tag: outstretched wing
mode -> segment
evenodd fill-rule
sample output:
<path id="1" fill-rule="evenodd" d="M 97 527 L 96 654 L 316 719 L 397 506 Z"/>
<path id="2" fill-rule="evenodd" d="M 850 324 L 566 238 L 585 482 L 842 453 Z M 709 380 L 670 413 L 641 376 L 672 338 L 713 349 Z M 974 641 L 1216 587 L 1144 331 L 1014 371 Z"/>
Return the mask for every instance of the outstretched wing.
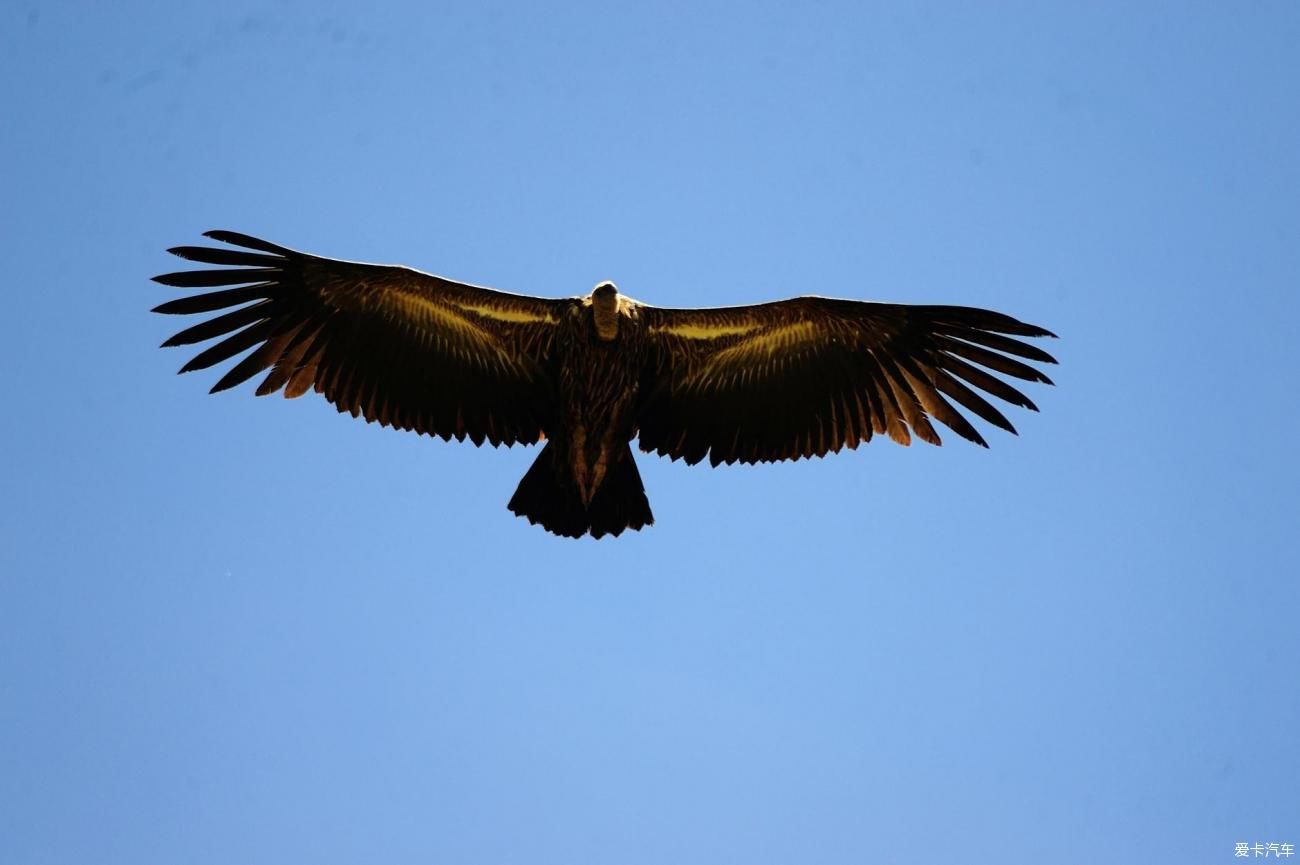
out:
<path id="1" fill-rule="evenodd" d="M 785 460 L 825 455 L 884 434 L 906 446 L 914 436 L 937 446 L 941 441 L 930 420 L 937 420 L 968 440 L 987 447 L 983 437 L 949 400 L 1008 432 L 1016 432 L 1005 416 L 972 388 L 1036 411 L 1031 399 L 981 367 L 1023 380 L 1051 383 L 1047 376 L 1017 358 L 1044 363 L 1056 363 L 1048 353 L 1007 335 L 1026 337 L 1052 336 L 1051 332 L 998 313 L 966 307 L 896 305 L 807 297 L 766 304 L 706 310 L 641 309 L 651 347 L 638 416 L 641 449 L 696 463 L 708 456 L 712 464 Z"/>
<path id="2" fill-rule="evenodd" d="M 181 372 L 207 368 L 252 349 L 218 381 L 211 391 L 225 390 L 269 370 L 256 392 L 259 396 L 281 390 L 290 398 L 315 388 L 341 411 L 402 429 L 493 444 L 534 443 L 551 424 L 553 382 L 545 366 L 561 310 L 571 302 L 519 296 L 458 283 L 402 267 L 356 263 L 315 257 L 234 232 L 212 231 L 204 235 L 240 249 L 183 246 L 168 250 L 181 258 L 226 268 L 176 272 L 153 278 L 164 285 L 214 290 L 164 303 L 153 311 L 170 314 L 222 313 L 173 336 L 163 346 L 187 345 L 220 338 L 182 367 Z"/>

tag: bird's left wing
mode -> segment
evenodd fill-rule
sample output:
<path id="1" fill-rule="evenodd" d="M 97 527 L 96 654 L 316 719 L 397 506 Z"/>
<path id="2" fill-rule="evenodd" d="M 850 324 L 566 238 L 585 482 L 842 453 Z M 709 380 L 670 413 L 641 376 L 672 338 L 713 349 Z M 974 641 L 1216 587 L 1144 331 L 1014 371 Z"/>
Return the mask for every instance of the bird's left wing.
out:
<path id="1" fill-rule="evenodd" d="M 551 423 L 553 382 L 545 366 L 558 319 L 569 301 L 520 296 L 450 281 L 403 267 L 356 263 L 316 257 L 234 232 L 212 231 L 205 236 L 240 248 L 176 247 L 169 252 L 195 262 L 226 267 L 164 274 L 153 279 L 165 285 L 212 290 L 162 304 L 153 311 L 170 314 L 222 313 L 171 337 L 165 347 L 221 339 L 188 362 L 180 372 L 207 368 L 252 349 L 215 384 L 213 392 L 230 388 L 266 371 L 258 396 L 282 390 L 290 398 L 315 388 L 339 409 L 381 424 L 438 436 L 498 444 L 535 443 Z"/>
<path id="2" fill-rule="evenodd" d="M 696 463 L 708 456 L 712 464 L 785 460 L 824 455 L 883 434 L 904 445 L 914 436 L 935 445 L 941 441 L 929 419 L 937 420 L 970 441 L 985 445 L 983 437 L 949 400 L 998 427 L 1015 432 L 1010 422 L 972 387 L 1019 406 L 1037 410 L 1029 398 L 986 369 L 1027 381 L 1051 383 L 1047 376 L 1017 358 L 1044 363 L 1056 363 L 1046 352 L 1013 337 L 1052 336 L 1046 330 L 988 310 L 950 306 L 914 306 L 806 297 L 752 306 L 693 310 L 640 307 L 651 355 L 641 385 L 637 419 L 641 449 Z"/>

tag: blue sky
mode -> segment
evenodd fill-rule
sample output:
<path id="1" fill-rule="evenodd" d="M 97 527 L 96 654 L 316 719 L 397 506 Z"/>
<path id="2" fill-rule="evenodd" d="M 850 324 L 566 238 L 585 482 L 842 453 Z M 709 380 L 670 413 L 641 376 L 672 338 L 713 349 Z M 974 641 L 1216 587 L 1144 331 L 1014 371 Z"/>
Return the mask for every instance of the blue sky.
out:
<path id="1" fill-rule="evenodd" d="M 15 3 L 0 8 L 0 227 L 7 265 L 0 566 L 0 862 L 269 862 L 646 863 L 1231 861 L 1234 843 L 1300 842 L 1296 448 L 1300 262 L 1300 8 L 1292 4 L 383 4 Z M 713 470 L 639 458 L 658 524 L 611 542 L 557 540 L 504 510 L 535 452 L 448 445 L 344 419 L 322 401 L 205 395 L 216 374 L 173 375 L 187 356 L 156 347 L 177 325 L 146 310 L 173 295 L 147 278 L 175 267 L 163 249 L 230 228 L 329 256 L 396 263 L 514 291 L 554 296 L 584 293 L 602 278 L 657 306 L 725 305 L 804 294 L 993 307 L 1057 331 L 1055 387 L 1032 390 L 1042 414 L 1012 414 L 1021 437 L 985 429 L 992 446 L 897 447 L 885 441 L 814 463 Z"/>

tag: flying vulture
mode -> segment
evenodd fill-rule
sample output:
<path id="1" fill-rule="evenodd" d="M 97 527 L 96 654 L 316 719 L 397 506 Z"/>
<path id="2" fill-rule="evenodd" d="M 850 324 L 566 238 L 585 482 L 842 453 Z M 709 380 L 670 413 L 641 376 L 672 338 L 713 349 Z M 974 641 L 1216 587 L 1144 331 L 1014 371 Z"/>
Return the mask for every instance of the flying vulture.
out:
<path id="1" fill-rule="evenodd" d="M 1035 411 L 1032 400 L 986 369 L 1023 381 L 1052 383 L 1027 362 L 1056 363 L 1049 354 L 1014 337 L 1051 337 L 1051 332 L 996 312 L 967 307 L 888 304 L 814 297 L 716 309 L 667 309 L 641 304 L 602 281 L 588 296 L 552 299 L 511 294 L 398 267 L 315 257 L 239 233 L 213 230 L 204 236 L 233 247 L 183 246 L 168 250 L 181 258 L 218 267 L 155 276 L 157 283 L 204 292 L 163 303 L 153 311 L 168 314 L 217 314 L 169 338 L 164 347 L 218 340 L 183 366 L 181 372 L 207 368 L 250 350 L 211 389 L 222 391 L 266 372 L 255 393 L 297 397 L 314 388 L 341 411 L 402 430 L 495 445 L 546 443 L 509 502 L 508 509 L 558 535 L 599 537 L 649 525 L 654 521 L 630 446 L 691 463 L 752 463 L 822 456 L 884 435 L 905 446 L 914 437 L 939 446 L 934 420 L 982 447 L 986 441 L 954 404 L 1014 434 L 1012 424 L 978 390 Z"/>

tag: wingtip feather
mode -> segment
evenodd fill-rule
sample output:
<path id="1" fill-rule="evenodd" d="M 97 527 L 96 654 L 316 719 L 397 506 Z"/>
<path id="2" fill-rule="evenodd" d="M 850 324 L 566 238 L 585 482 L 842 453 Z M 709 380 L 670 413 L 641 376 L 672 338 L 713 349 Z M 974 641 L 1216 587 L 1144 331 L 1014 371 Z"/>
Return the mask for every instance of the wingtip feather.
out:
<path id="1" fill-rule="evenodd" d="M 276 244 L 243 233 L 227 230 L 215 229 L 204 232 L 202 236 L 221 242 L 282 256 L 292 255 L 292 251 Z"/>

